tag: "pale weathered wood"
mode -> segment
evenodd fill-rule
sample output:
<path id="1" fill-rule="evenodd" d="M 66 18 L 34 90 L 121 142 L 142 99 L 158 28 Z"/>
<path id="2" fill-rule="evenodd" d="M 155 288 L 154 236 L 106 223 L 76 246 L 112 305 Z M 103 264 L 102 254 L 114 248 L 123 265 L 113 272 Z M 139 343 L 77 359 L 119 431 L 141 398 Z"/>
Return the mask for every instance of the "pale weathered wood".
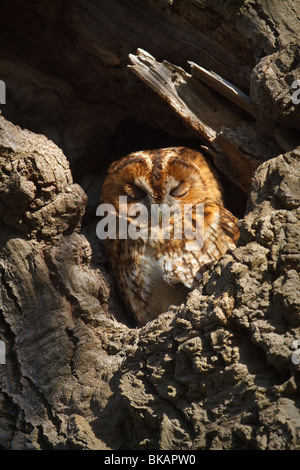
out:
<path id="1" fill-rule="evenodd" d="M 199 79 L 208 85 L 239 106 L 250 114 L 255 118 L 257 118 L 258 114 L 257 110 L 254 104 L 248 95 L 244 93 L 235 86 L 217 74 L 211 71 L 209 71 L 195 63 L 188 60 L 191 70 L 191 74 Z"/>
<path id="2" fill-rule="evenodd" d="M 238 111 L 212 94 L 208 88 L 197 79 L 180 67 L 165 61 L 160 63 L 146 51 L 139 49 L 136 55 L 131 54 L 129 57 L 132 64 L 128 66 L 136 75 L 162 98 L 194 133 L 211 148 L 215 155 L 214 159 L 215 165 L 238 186 L 248 193 L 250 187 L 253 174 L 258 165 L 266 159 L 276 156 L 280 151 L 279 147 L 272 141 L 262 137 L 260 130 L 253 123 L 246 121 Z"/>

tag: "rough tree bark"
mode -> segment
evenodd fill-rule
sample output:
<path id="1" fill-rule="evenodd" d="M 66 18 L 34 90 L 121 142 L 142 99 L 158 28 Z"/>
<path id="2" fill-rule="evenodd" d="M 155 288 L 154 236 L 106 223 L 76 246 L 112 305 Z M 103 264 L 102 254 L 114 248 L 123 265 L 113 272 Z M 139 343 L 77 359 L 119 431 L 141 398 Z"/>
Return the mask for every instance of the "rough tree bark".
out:
<path id="1" fill-rule="evenodd" d="M 0 117 L 0 338 L 6 345 L 6 364 L 0 365 L 0 446 L 5 449 L 300 449 L 300 356 L 299 254 L 300 150 L 296 143 L 300 108 L 291 100 L 291 83 L 300 76 L 298 62 L 299 7 L 296 2 L 227 2 L 225 7 L 212 1 L 154 0 L 141 3 L 137 0 L 92 2 L 61 2 L 58 7 L 54 2 L 17 2 L 2 2 L 0 13 L 8 19 L 2 32 L 1 77 L 7 84 L 7 105 L 2 107 L 4 117 Z M 241 237 L 236 251 L 226 255 L 209 271 L 185 303 L 142 328 L 131 327 L 106 270 L 101 244 L 95 237 L 96 220 L 93 216 L 101 188 L 101 179 L 110 160 L 135 146 L 165 142 L 173 145 L 177 138 L 206 148 L 232 193 L 241 196 Z M 248 95 L 255 110 L 253 117 L 192 75 L 188 60 L 218 74 Z M 144 140 L 129 141 L 141 122 Z M 129 138 L 124 140 L 123 121 L 131 118 Z M 248 198 L 247 208 L 243 207 L 243 194 Z M 109 145 L 113 136 L 118 145 Z"/>

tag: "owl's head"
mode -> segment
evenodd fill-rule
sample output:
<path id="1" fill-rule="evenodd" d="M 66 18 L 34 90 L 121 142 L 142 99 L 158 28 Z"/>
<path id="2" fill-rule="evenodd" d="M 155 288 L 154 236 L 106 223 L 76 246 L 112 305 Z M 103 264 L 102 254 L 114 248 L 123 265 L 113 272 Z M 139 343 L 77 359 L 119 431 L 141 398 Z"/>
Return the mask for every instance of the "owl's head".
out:
<path id="1" fill-rule="evenodd" d="M 126 196 L 128 206 L 139 203 L 145 205 L 149 208 L 151 204 L 166 204 L 170 206 L 177 204 L 195 204 L 209 202 L 222 204 L 222 189 L 214 171 L 201 153 L 197 151 L 182 147 L 173 147 L 154 150 L 134 152 L 113 163 L 110 167 L 102 189 L 101 203 L 112 204 L 118 212 L 119 207 L 119 196 Z"/>

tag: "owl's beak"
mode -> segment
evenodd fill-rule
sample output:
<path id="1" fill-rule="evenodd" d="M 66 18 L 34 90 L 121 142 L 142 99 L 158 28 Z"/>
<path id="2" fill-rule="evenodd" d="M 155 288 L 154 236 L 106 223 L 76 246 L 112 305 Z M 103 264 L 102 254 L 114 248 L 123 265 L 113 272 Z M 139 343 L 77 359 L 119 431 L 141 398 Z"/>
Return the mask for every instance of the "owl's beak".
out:
<path id="1" fill-rule="evenodd" d="M 174 205 L 174 201 L 172 197 L 171 198 L 169 194 L 164 195 L 163 197 L 157 198 L 154 199 L 150 194 L 147 194 L 147 196 L 145 202 L 144 201 L 146 208 L 147 206 L 148 211 L 151 211 L 151 206 L 155 204 L 160 206 L 162 205 L 171 207 Z"/>
<path id="2" fill-rule="evenodd" d="M 147 196 L 143 202 L 146 207 L 148 211 L 148 214 L 152 214 L 151 207 L 155 205 L 157 207 L 158 205 L 158 217 L 159 223 L 161 223 L 163 214 L 162 215 L 162 211 L 159 206 L 165 202 L 163 200 L 162 202 L 154 200 L 154 198 L 149 194 L 147 194 Z"/>
<path id="3" fill-rule="evenodd" d="M 146 198 L 144 203 L 148 211 L 148 213 L 151 213 L 151 208 L 152 204 L 154 204 L 152 196 L 149 194 L 147 194 Z"/>

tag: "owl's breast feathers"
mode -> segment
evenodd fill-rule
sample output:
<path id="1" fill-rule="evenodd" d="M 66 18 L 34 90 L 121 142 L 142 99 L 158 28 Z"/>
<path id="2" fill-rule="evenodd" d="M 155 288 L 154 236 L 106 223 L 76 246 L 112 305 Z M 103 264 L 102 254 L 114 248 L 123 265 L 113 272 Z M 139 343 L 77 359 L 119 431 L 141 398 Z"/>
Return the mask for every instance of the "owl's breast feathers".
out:
<path id="1" fill-rule="evenodd" d="M 108 250 L 111 269 L 124 299 L 140 325 L 144 324 L 155 318 L 161 313 L 167 311 L 170 305 L 179 305 L 184 302 L 189 291 L 196 287 L 204 272 L 212 266 L 224 253 L 235 248 L 239 233 L 237 226 L 237 220 L 229 211 L 219 204 L 204 204 L 204 216 L 200 229 L 204 236 L 198 240 L 175 239 L 157 240 L 147 239 L 129 240 L 108 240 L 107 242 L 110 246 Z"/>

